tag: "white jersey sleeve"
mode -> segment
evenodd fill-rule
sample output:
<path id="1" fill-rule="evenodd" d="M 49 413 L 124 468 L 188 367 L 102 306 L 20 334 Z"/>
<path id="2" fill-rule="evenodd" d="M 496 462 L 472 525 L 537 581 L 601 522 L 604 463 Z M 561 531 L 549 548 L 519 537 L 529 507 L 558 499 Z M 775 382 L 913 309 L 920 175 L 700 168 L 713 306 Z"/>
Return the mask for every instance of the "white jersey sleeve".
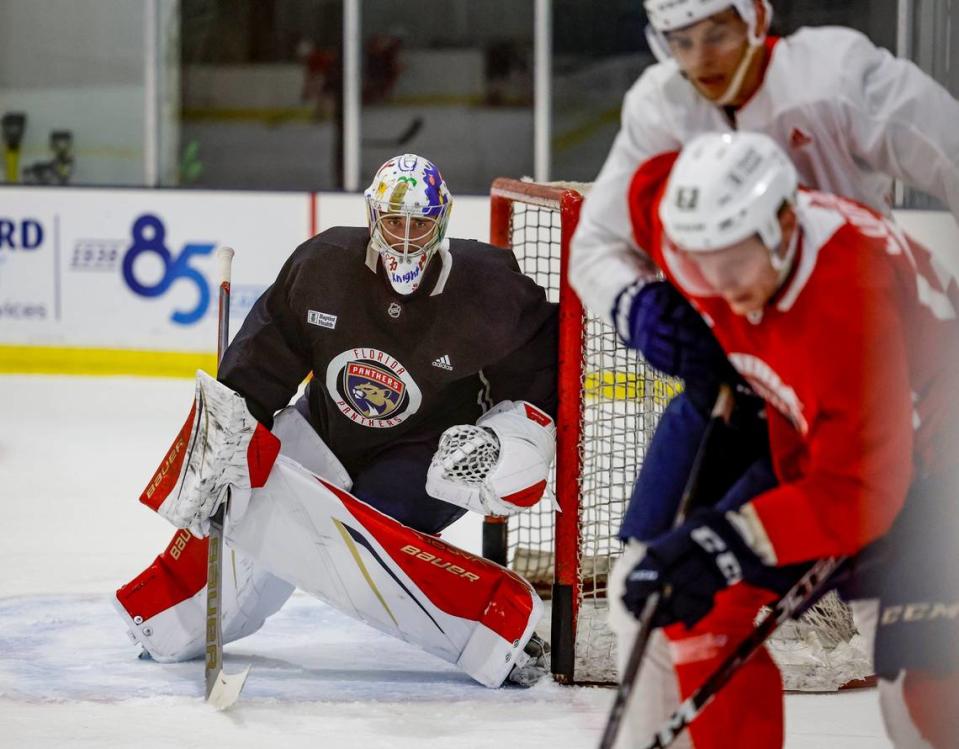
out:
<path id="1" fill-rule="evenodd" d="M 839 27 L 807 28 L 775 41 L 761 87 L 728 121 L 721 110 L 699 95 L 671 60 L 649 67 L 625 96 L 620 130 L 603 167 L 585 201 L 570 255 L 570 282 L 590 311 L 613 322 L 613 306 L 621 292 L 636 281 L 654 277 L 653 269 L 632 236 L 628 206 L 630 180 L 641 163 L 658 154 L 680 148 L 694 136 L 709 131 L 749 130 L 769 134 L 788 152 L 806 186 L 858 200 L 889 215 L 891 178 L 897 178 L 945 202 L 959 221 L 959 128 L 959 102 L 910 62 L 898 59 L 873 44 L 862 33 Z M 939 258 L 955 253 L 954 248 L 933 248 Z"/>
<path id="2" fill-rule="evenodd" d="M 848 122 L 848 136 L 851 140 L 851 150 L 876 170 L 901 180 L 932 195 L 945 203 L 959 221 L 959 116 L 959 103 L 942 87 L 911 62 L 893 57 L 888 51 L 876 47 L 863 35 L 847 31 L 848 44 L 842 66 L 844 99 L 842 103 Z"/>
<path id="3" fill-rule="evenodd" d="M 654 278 L 655 268 L 633 239 L 627 201 L 630 182 L 638 166 L 654 155 L 679 148 L 682 144 L 667 121 L 668 111 L 660 102 L 665 82 L 677 74 L 674 62 L 664 62 L 648 68 L 625 96 L 620 129 L 600 173 L 585 199 L 580 219 L 572 241 L 570 260 L 570 283 L 584 303 L 595 315 L 610 320 L 615 299 L 624 288 L 642 278 Z"/>

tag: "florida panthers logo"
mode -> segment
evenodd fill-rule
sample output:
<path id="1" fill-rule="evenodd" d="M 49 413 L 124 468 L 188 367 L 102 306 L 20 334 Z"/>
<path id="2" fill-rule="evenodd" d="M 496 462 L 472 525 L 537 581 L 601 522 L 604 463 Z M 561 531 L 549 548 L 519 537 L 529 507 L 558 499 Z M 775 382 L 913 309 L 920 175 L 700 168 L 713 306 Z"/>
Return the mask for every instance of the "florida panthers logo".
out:
<path id="1" fill-rule="evenodd" d="M 418 411 L 421 403 L 421 392 L 405 367 L 388 354 L 377 349 L 367 348 L 355 348 L 342 353 L 333 359 L 328 366 L 326 376 L 326 386 L 328 393 L 343 415 L 357 423 L 370 428 L 388 428 L 398 425 Z"/>
<path id="2" fill-rule="evenodd" d="M 781 378 L 767 363 L 753 355 L 741 353 L 731 353 L 728 358 L 735 368 L 749 384 L 755 392 L 787 418 L 796 430 L 805 437 L 810 429 L 803 412 L 804 408 L 794 389 L 783 382 Z"/>

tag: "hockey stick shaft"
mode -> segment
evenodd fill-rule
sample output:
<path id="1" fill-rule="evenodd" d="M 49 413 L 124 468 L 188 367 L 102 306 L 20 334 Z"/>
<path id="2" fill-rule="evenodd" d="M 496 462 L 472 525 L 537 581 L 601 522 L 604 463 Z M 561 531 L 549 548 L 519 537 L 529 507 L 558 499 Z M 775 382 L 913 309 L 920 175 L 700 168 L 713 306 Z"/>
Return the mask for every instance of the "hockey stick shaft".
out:
<path id="1" fill-rule="evenodd" d="M 417 134 L 424 124 L 422 116 L 416 116 L 410 122 L 404 130 L 399 135 L 394 138 L 369 138 L 363 139 L 363 146 L 396 148 L 406 145 Z"/>
<path id="2" fill-rule="evenodd" d="M 227 502 L 230 494 L 210 518 L 210 531 L 208 543 L 207 570 L 207 598 L 205 683 L 207 700 L 209 700 L 222 670 L 223 659 L 222 624 L 222 582 L 223 526 Z M 217 362 L 218 370 L 229 341 L 229 310 L 231 286 L 231 269 L 234 250 L 228 247 L 220 247 L 216 253 L 219 283 Z"/>
<path id="3" fill-rule="evenodd" d="M 230 316 L 230 306 L 232 263 L 235 252 L 231 247 L 222 247 L 217 250 L 216 256 L 218 264 L 219 290 L 218 321 L 217 364 L 218 370 L 229 342 Z"/>
<path id="4" fill-rule="evenodd" d="M 665 591 L 650 596 L 646 601 L 639 620 L 639 627 L 618 687 L 600 744 L 600 749 L 612 749 L 618 735 L 625 710 L 634 689 L 652 630 L 652 623 L 657 613 L 664 594 L 669 594 Z M 714 434 L 720 422 L 728 423 L 734 402 L 732 390 L 727 384 L 721 384 L 710 419 L 705 429 L 695 456 L 673 523 L 674 529 L 683 523 L 698 495 L 705 462 Z"/>
<path id="5" fill-rule="evenodd" d="M 693 721 L 748 660 L 759 650 L 785 620 L 796 617 L 821 595 L 836 571 L 845 561 L 846 557 L 829 557 L 817 561 L 789 591 L 785 593 L 753 630 L 723 661 L 698 689 L 681 704 L 643 749 L 664 749 L 672 745 L 685 728 Z"/>

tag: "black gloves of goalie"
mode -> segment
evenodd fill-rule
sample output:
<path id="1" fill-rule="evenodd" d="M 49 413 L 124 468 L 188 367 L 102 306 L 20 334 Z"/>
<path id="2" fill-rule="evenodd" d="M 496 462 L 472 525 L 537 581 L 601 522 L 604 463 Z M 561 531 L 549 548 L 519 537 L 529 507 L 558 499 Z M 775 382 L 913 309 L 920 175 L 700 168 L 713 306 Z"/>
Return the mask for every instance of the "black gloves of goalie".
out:
<path id="1" fill-rule="evenodd" d="M 651 365 L 665 374 L 696 383 L 713 380 L 725 375 L 730 368 L 723 350 L 702 317 L 672 285 L 665 281 L 652 281 L 628 288 L 620 295 L 616 305 L 616 317 L 620 334 L 628 347 L 638 350 Z"/>
<path id="2" fill-rule="evenodd" d="M 742 580 L 782 594 L 799 578 L 807 565 L 772 567 L 765 565 L 750 548 L 721 510 L 702 510 L 677 529 L 665 534 L 647 545 L 646 554 L 627 577 L 623 602 L 636 617 L 640 616 L 647 598 L 655 592 L 665 591 L 652 625 L 657 628 L 681 621 L 690 628 L 712 610 L 716 593 Z"/>

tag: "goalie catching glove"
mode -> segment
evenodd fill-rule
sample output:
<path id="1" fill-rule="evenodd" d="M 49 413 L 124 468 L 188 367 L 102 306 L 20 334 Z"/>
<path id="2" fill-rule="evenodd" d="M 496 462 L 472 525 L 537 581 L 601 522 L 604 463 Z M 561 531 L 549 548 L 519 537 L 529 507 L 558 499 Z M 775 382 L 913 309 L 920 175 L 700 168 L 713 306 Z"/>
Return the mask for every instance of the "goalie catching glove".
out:
<path id="1" fill-rule="evenodd" d="M 555 453 L 555 424 L 550 416 L 538 408 L 526 402 L 502 401 L 480 418 L 475 425 L 460 425 L 448 428 L 442 435 L 428 472 L 426 489 L 431 496 L 478 513 L 505 516 L 512 515 L 536 504 L 545 492 L 549 470 Z"/>
<path id="2" fill-rule="evenodd" d="M 186 421 L 139 500 L 179 528 L 187 528 L 199 538 L 209 534 L 209 519 L 225 498 L 229 487 L 245 490 L 263 486 L 280 449 L 280 441 L 251 415 L 242 397 L 204 372 L 198 370 L 194 403 Z"/>

